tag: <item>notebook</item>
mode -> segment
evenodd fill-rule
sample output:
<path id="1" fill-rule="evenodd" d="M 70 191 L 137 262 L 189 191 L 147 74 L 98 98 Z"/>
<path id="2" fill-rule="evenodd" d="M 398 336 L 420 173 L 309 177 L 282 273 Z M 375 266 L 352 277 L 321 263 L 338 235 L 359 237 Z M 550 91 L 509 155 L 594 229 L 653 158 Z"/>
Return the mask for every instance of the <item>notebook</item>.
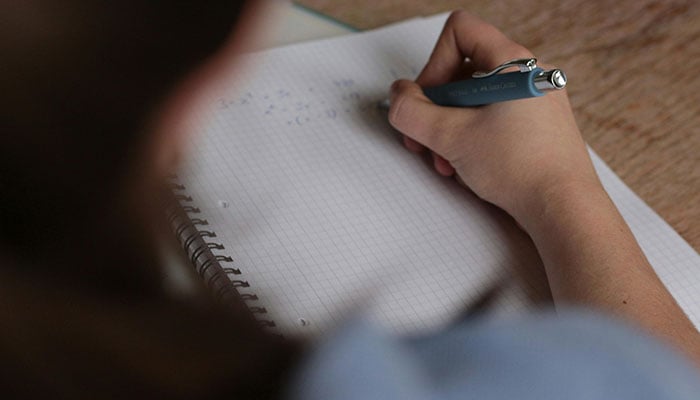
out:
<path id="1" fill-rule="evenodd" d="M 194 131 L 190 156 L 178 177 L 177 191 L 181 207 L 171 221 L 195 268 L 218 295 L 241 297 L 262 323 L 282 333 L 314 337 L 326 333 L 353 312 L 362 312 L 394 332 L 407 333 L 438 329 L 459 316 L 467 306 L 493 287 L 501 287 L 494 309 L 499 313 L 518 313 L 551 299 L 541 263 L 533 244 L 505 213 L 483 202 L 449 178 L 439 177 L 421 156 L 406 151 L 377 103 L 387 95 L 388 87 L 395 78 L 414 78 L 426 61 L 447 16 L 411 20 L 372 31 L 279 48 L 246 55 L 241 70 L 234 71 L 197 107 L 187 129 Z M 594 164 L 605 186 L 631 228 L 656 271 L 696 326 L 700 323 L 700 256 L 679 235 L 639 198 L 591 151 Z"/>

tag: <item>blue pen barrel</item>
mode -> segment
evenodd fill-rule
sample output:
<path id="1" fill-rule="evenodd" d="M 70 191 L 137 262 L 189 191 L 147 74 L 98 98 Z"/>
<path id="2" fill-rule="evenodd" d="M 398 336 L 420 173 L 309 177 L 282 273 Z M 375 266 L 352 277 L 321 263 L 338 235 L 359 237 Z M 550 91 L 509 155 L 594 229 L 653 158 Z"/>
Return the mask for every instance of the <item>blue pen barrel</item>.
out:
<path id="1" fill-rule="evenodd" d="M 444 106 L 453 106 L 457 107 L 485 105 L 497 102 L 541 96 L 545 94 L 535 87 L 534 78 L 542 72 L 542 68 L 536 68 L 528 72 L 513 72 L 493 75 L 486 78 L 474 78 L 423 89 L 425 95 L 436 104 Z"/>

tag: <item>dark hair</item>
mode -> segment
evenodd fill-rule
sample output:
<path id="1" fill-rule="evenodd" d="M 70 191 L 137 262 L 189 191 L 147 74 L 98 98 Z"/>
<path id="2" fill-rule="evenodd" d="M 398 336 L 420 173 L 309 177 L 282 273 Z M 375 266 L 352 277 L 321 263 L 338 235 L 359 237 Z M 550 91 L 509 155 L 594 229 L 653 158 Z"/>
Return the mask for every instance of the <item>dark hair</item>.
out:
<path id="1" fill-rule="evenodd" d="M 238 392 L 241 397 L 260 398 L 275 395 L 296 352 L 296 345 L 263 332 L 247 314 L 235 314 L 212 303 L 202 307 L 175 300 L 166 294 L 150 224 L 140 211 L 133 184 L 143 167 L 151 119 L 175 85 L 222 47 L 243 7 L 242 1 L 26 1 L 3 4 L 0 11 L 0 109 L 0 272 L 0 315 L 4 328 L 0 335 L 0 380 L 6 389 L 25 396 L 80 397 L 110 398 L 128 394 L 153 394 L 159 397 L 215 397 Z M 156 194 L 155 182 L 143 198 Z"/>
<path id="2" fill-rule="evenodd" d="M 51 245 L 59 252 L 65 240 L 88 239 L 95 234 L 93 220 L 105 217 L 105 208 L 119 207 L 125 182 L 139 165 L 147 138 L 146 125 L 170 89 L 189 72 L 217 50 L 227 37 L 241 8 L 241 1 L 208 2 L 205 7 L 194 2 L 136 1 L 26 1 L 4 6 L 1 28 L 3 71 L 0 77 L 3 134 L 0 149 L 0 241 L 23 257 L 45 253 L 39 250 Z"/>

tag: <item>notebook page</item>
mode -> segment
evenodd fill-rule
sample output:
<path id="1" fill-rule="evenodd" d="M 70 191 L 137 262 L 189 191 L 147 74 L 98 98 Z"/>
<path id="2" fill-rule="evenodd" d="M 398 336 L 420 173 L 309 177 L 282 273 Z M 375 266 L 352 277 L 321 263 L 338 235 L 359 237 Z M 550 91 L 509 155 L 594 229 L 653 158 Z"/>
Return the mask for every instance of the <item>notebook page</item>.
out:
<path id="1" fill-rule="evenodd" d="M 700 327 L 700 255 L 686 242 L 657 214 L 630 189 L 621 180 L 595 153 L 590 151 L 597 172 L 605 188 L 630 227 L 649 261 L 663 282 L 697 328 Z"/>
<path id="2" fill-rule="evenodd" d="M 513 312 L 548 294 L 539 259 L 527 237 L 503 213 L 483 203 L 449 179 L 439 177 L 421 157 L 405 151 L 376 103 L 386 95 L 388 84 L 398 77 L 413 78 L 427 59 L 444 21 L 444 16 L 423 20 L 419 19 L 375 31 L 271 50 L 246 58 L 247 73 L 221 85 L 221 89 L 203 104 L 190 128 L 202 134 L 192 143 L 192 155 L 182 175 L 185 184 L 218 236 L 251 286 L 247 290 L 256 293 L 282 332 L 314 336 L 326 332 L 351 311 L 359 309 L 397 332 L 412 332 L 437 327 L 450 321 L 487 289 L 497 284 L 506 288 L 498 306 L 505 312 Z M 698 255 L 599 162 L 603 179 L 662 276 L 697 323 L 698 300 L 690 293 L 698 288 Z"/>
<path id="3" fill-rule="evenodd" d="M 414 77 L 431 49 L 442 25 L 418 20 L 381 31 L 279 49 L 254 55 L 246 63 L 249 68 L 247 77 L 226 88 L 201 111 L 195 129 L 204 133 L 193 145 L 194 151 L 183 180 L 205 215 L 255 293 L 284 332 L 321 333 L 336 323 L 341 312 L 361 307 L 397 331 L 412 331 L 445 323 L 491 284 L 509 277 L 509 269 L 538 262 L 536 255 L 506 216 L 484 204 L 449 179 L 439 177 L 419 157 L 405 151 L 376 105 L 396 77 Z M 514 309 L 525 301 L 512 301 Z"/>

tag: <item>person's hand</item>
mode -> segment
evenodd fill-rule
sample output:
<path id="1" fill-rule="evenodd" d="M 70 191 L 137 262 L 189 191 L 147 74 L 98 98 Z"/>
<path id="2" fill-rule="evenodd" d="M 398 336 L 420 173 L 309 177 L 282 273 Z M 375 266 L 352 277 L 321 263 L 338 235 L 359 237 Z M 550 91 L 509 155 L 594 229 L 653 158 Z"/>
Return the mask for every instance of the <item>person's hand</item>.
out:
<path id="1" fill-rule="evenodd" d="M 544 96 L 471 108 L 440 107 L 434 104 L 423 94 L 421 87 L 429 87 L 455 80 L 467 79 L 474 70 L 487 71 L 510 59 L 533 57 L 528 50 L 512 41 L 494 27 L 464 11 L 456 11 L 450 16 L 427 64 L 415 82 L 404 80 L 394 82 L 391 89 L 390 123 L 403 134 L 406 147 L 419 153 L 429 148 L 433 153 L 435 168 L 440 174 L 448 176 L 457 173 L 467 186 L 483 199 L 504 209 L 524 225 L 526 217 L 558 193 L 562 193 L 576 186 L 597 190 L 601 187 L 574 119 L 565 91 L 551 92 Z"/>
<path id="2" fill-rule="evenodd" d="M 509 212 L 529 234 L 543 262 L 554 303 L 557 307 L 577 305 L 618 316 L 637 324 L 685 353 L 700 366 L 700 335 L 659 279 L 637 243 L 631 231 L 598 180 L 564 91 L 555 92 L 539 97 L 499 103 L 473 108 L 452 108 L 436 106 L 424 96 L 421 88 L 469 77 L 474 70 L 486 71 L 510 59 L 532 57 L 529 51 L 510 40 L 492 26 L 465 12 L 456 12 L 451 15 L 429 61 L 415 83 L 403 80 L 393 83 L 389 116 L 390 123 L 405 135 L 404 143 L 412 151 L 432 151 L 436 170 L 447 177 L 456 173 L 477 195 Z"/>

